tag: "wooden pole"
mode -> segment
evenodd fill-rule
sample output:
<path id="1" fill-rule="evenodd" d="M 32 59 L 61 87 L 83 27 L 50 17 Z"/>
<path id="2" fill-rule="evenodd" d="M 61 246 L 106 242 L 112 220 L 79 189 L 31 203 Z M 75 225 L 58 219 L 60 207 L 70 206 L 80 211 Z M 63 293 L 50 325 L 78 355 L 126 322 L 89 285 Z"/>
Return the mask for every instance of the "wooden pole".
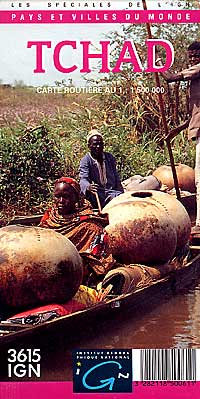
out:
<path id="1" fill-rule="evenodd" d="M 170 161 L 173 176 L 175 189 L 176 191 L 176 196 L 179 201 L 181 199 L 179 186 L 178 185 L 178 180 L 176 171 L 175 166 L 173 154 L 170 141 L 167 137 L 169 133 L 169 131 L 165 114 L 165 111 L 163 97 L 161 92 L 158 92 L 158 98 L 161 115 L 166 138 L 165 140 L 167 145 Z M 158 72 L 154 72 L 156 84 L 156 86 L 160 88 L 161 87 Z M 146 23 L 147 30 L 149 39 L 153 39 L 152 38 L 151 28 L 149 23 Z M 143 9 L 147 11 L 146 0 L 142 0 L 143 8 Z"/>
<path id="2" fill-rule="evenodd" d="M 95 195 L 97 203 L 99 213 L 101 213 L 102 210 L 100 201 L 99 196 L 97 191 L 92 193 Z M 92 183 L 93 184 L 95 184 L 93 180 Z"/>
<path id="3" fill-rule="evenodd" d="M 101 205 L 98 193 L 96 192 L 95 191 L 95 195 L 98 207 L 99 213 L 101 213 L 102 209 L 101 210 Z"/>

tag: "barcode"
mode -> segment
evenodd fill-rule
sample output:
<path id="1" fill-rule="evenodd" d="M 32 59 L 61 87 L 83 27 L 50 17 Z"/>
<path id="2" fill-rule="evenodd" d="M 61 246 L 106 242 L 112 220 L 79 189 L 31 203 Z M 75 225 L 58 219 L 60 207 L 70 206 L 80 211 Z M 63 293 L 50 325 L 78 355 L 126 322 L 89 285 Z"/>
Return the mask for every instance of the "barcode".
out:
<path id="1" fill-rule="evenodd" d="M 196 371 L 197 367 L 196 354 L 196 349 L 142 349 L 140 352 L 140 381 L 161 381 L 165 380 L 170 381 L 196 381 Z"/>

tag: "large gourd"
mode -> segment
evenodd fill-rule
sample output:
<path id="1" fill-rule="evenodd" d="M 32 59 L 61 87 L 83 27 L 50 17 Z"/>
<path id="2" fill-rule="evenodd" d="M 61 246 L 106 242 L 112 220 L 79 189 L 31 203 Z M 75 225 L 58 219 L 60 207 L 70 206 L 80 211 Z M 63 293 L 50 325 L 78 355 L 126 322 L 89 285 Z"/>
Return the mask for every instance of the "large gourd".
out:
<path id="1" fill-rule="evenodd" d="M 155 190 L 145 190 L 143 191 L 132 191 L 124 193 L 119 196 L 114 198 L 110 203 L 105 206 L 104 210 L 110 214 L 109 209 L 116 205 L 124 202 L 125 201 L 131 201 L 132 205 L 139 200 L 142 201 L 144 200 L 149 203 L 153 204 L 157 204 L 163 211 L 167 213 L 172 220 L 176 231 L 177 237 L 177 249 L 182 247 L 188 242 L 191 231 L 191 222 L 188 214 L 184 206 L 172 195 Z"/>
<path id="2" fill-rule="evenodd" d="M 157 179 L 157 177 L 152 175 L 143 177 L 139 175 L 135 175 L 123 181 L 122 182 L 122 186 L 123 184 L 124 191 L 129 191 L 138 190 L 136 191 L 145 190 L 159 190 L 161 186 L 161 182 Z"/>
<path id="3" fill-rule="evenodd" d="M 25 308 L 52 303 L 61 303 L 65 302 L 73 297 L 77 291 L 82 281 L 82 260 L 75 246 L 64 236 L 50 229 L 44 229 L 37 227 L 26 227 L 17 225 L 4 227 L 0 229 L 0 305 L 11 308 Z"/>
<path id="4" fill-rule="evenodd" d="M 109 224 L 106 228 L 108 235 L 109 243 L 114 256 L 119 262 L 127 264 L 132 263 L 140 263 L 149 265 L 166 263 L 171 259 L 175 252 L 177 244 L 177 234 L 175 226 L 172 219 L 167 211 L 156 201 L 148 200 L 153 195 L 148 191 L 143 191 L 138 196 L 132 195 L 136 193 L 128 192 L 123 194 L 113 199 L 109 204 L 104 207 L 103 212 L 108 213 L 109 217 Z"/>
<path id="5" fill-rule="evenodd" d="M 187 212 L 187 211 L 180 201 L 179 201 L 172 195 L 158 191 L 153 191 L 147 191 L 152 194 L 150 198 L 151 198 L 153 202 L 159 203 L 162 207 L 169 215 L 172 219 L 176 230 L 177 236 L 177 248 L 180 248 L 184 246 L 188 241 L 190 236 L 191 230 L 191 223 L 190 218 Z"/>
<path id="6" fill-rule="evenodd" d="M 192 193 L 195 192 L 195 173 L 193 169 L 187 165 L 181 164 L 179 164 L 175 166 L 178 182 L 179 188 L 183 191 L 188 191 Z M 170 189 L 174 188 L 174 181 L 172 173 L 171 166 L 167 165 L 163 165 L 159 167 L 152 174 Z"/>

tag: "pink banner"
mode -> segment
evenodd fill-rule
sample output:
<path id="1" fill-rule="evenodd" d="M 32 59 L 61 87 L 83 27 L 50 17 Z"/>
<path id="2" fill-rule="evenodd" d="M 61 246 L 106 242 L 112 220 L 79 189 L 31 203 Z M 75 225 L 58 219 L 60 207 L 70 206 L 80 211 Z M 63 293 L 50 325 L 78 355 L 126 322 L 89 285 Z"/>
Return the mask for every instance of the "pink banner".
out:
<path id="1" fill-rule="evenodd" d="M 100 11 L 88 10 L 68 11 L 58 10 L 54 11 L 46 10 L 34 10 L 30 11 L 27 10 L 23 11 L 0 11 L 0 24 L 24 24 L 53 23 L 90 23 L 130 23 L 139 24 L 148 22 L 151 23 L 200 23 L 200 10 L 178 10 L 168 11 L 150 10 L 146 11 L 142 10 L 138 11 L 134 10 L 109 10 L 105 11 L 99 10 Z"/>
<path id="2" fill-rule="evenodd" d="M 97 393 L 99 394 L 93 393 L 73 393 L 72 382 L 15 382 L 0 382 L 0 399 L 56 399 L 122 399 L 154 399 L 155 397 L 165 399 L 184 399 L 199 398 L 200 394 L 200 382 L 193 383 L 191 382 L 172 382 L 158 383 L 158 386 L 144 386 L 142 382 L 133 387 L 133 393 Z"/>

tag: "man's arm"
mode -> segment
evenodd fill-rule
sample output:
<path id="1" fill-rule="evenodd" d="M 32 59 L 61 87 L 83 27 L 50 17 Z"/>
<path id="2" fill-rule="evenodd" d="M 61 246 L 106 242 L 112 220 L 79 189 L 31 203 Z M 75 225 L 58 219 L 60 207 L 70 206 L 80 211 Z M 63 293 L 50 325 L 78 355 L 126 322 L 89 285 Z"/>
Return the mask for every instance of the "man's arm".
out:
<path id="1" fill-rule="evenodd" d="M 85 195 L 86 195 L 86 191 L 89 191 L 93 193 L 96 193 L 98 188 L 98 185 L 93 182 L 91 182 L 90 173 L 90 164 L 87 155 L 85 157 L 81 159 L 80 163 L 79 172 L 80 180 L 80 184 L 81 192 Z"/>
<path id="2" fill-rule="evenodd" d="M 168 83 L 184 80 L 184 78 L 182 74 L 182 72 L 176 73 L 171 73 L 170 71 L 166 71 L 164 72 L 160 72 L 160 73 L 163 77 Z M 158 57 L 155 62 L 157 66 L 163 66 L 162 61 L 163 60 L 159 57 Z"/>
<path id="3" fill-rule="evenodd" d="M 171 71 L 160 72 L 164 79 L 169 83 L 179 81 L 184 81 L 198 79 L 200 78 L 200 64 L 197 64 L 185 69 L 180 72 L 174 73 L 169 72 Z M 162 61 L 163 60 L 159 57 L 158 57 L 155 62 L 157 66 L 163 66 Z"/>
<path id="4" fill-rule="evenodd" d="M 81 191 L 85 196 L 86 192 L 86 191 L 89 187 L 91 183 L 90 184 L 89 171 L 89 163 L 86 156 L 81 159 L 79 168 L 80 184 Z"/>

